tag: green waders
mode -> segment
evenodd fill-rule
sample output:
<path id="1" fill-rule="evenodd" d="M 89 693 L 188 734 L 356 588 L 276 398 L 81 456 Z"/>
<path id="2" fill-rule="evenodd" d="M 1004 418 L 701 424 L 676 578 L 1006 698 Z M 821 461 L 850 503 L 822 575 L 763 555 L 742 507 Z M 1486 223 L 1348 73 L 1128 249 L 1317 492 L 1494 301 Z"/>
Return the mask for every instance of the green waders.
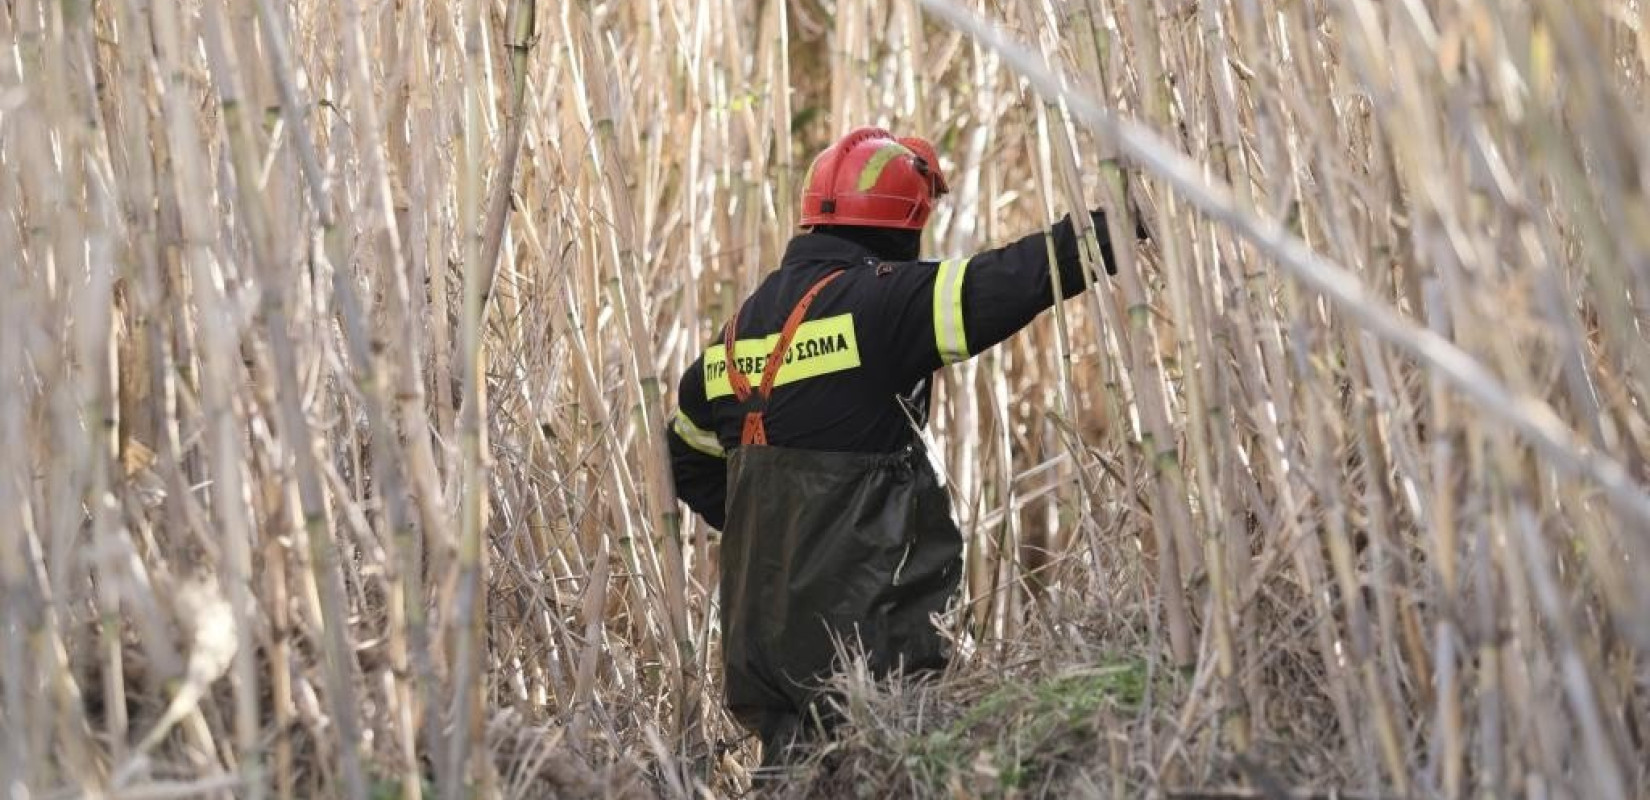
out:
<path id="1" fill-rule="evenodd" d="M 743 446 L 732 454 L 729 466 L 728 514 L 721 547 L 721 599 L 727 706 L 744 726 L 764 736 L 765 749 L 772 753 L 816 715 L 829 725 L 827 710 L 816 705 L 822 696 L 821 683 L 835 667 L 836 639 L 863 650 L 873 674 L 880 677 L 898 668 L 908 673 L 944 667 L 947 655 L 930 615 L 943 610 L 957 588 L 961 570 L 961 537 L 950 516 L 947 496 L 921 452 L 912 449 L 888 455 L 819 452 L 767 446 Z"/>

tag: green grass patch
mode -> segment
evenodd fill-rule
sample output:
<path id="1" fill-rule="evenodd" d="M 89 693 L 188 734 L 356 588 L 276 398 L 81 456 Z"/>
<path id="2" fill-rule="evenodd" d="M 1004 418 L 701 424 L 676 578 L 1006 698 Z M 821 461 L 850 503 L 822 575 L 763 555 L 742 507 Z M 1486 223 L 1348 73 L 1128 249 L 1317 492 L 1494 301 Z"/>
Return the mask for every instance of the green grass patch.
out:
<path id="1" fill-rule="evenodd" d="M 1032 788 L 1052 776 L 1066 759 L 1097 747 L 1097 723 L 1103 711 L 1130 714 L 1143 702 L 1146 685 L 1145 662 L 1126 661 L 1031 679 L 1009 679 L 974 703 L 942 729 L 911 738 L 903 763 L 918 783 L 937 790 L 958 782 L 990 797 Z"/>

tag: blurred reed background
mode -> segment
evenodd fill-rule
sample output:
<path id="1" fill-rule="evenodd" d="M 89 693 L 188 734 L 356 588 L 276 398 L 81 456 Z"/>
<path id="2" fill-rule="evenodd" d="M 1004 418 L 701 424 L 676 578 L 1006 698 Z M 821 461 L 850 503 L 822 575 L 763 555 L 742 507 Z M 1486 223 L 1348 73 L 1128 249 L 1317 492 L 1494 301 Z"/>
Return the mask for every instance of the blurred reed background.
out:
<path id="1" fill-rule="evenodd" d="M 678 376 L 793 234 L 798 181 L 815 151 L 867 122 L 935 139 L 955 189 L 930 225 L 929 253 L 949 256 L 1004 242 L 1080 205 L 1110 208 L 1113 239 L 1128 242 L 1138 208 L 1154 242 L 1119 250 L 1119 274 L 995 351 L 943 374 L 932 431 L 969 544 L 964 596 L 946 624 L 966 656 L 951 677 L 919 693 L 860 686 L 839 764 L 797 792 L 850 778 L 880 794 L 1276 794 L 1294 788 L 1388 796 L 1636 797 L 1650 791 L 1650 495 L 1650 148 L 1643 123 L 1650 9 L 1638 0 L 1039 0 L 1035 2 L 634 0 L 578 3 L 403 0 L 0 0 L 0 647 L 0 791 L 8 797 L 688 796 L 742 791 L 753 750 L 720 711 L 714 625 L 715 535 L 674 505 L 661 441 Z M 1126 702 L 1081 697 L 1056 748 L 1030 718 L 953 753 L 901 716 L 970 720 L 969 702 L 1101 665 L 1140 672 Z M 998 749 L 1045 745 L 1048 759 Z"/>

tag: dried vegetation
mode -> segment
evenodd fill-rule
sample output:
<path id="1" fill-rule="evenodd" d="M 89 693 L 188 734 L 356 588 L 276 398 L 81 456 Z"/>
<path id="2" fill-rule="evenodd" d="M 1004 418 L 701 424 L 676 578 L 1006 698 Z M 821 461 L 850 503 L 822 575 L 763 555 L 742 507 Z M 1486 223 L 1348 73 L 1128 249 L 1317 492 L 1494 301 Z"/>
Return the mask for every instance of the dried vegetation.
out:
<path id="1" fill-rule="evenodd" d="M 0 792 L 10 796 L 230 797 L 681 796 L 744 791 L 753 754 L 718 708 L 714 607 L 715 536 L 672 504 L 661 444 L 675 377 L 784 246 L 805 159 L 846 127 L 872 121 L 937 139 L 956 189 L 931 226 L 931 253 L 963 253 L 1029 229 L 1074 206 L 1105 205 L 1119 242 L 1142 214 L 1155 242 L 1120 250 L 1119 275 L 999 349 L 944 374 L 932 431 L 969 542 L 965 595 L 946 625 L 966 657 L 937 683 L 881 686 L 844 674 L 845 735 L 783 788 L 801 794 L 1249 796 L 1330 790 L 1380 796 L 1638 797 L 1650 791 L 1650 471 L 1650 157 L 1644 111 L 1650 11 L 1641 0 L 830 1 L 0 0 L 0 568 Z"/>

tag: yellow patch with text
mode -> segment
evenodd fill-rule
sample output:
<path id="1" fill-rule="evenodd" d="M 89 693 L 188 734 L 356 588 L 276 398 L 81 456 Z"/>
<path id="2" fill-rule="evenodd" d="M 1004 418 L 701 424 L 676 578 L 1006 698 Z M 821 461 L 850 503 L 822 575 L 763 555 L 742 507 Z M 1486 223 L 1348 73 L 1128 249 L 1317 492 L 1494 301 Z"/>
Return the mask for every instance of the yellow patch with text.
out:
<path id="1" fill-rule="evenodd" d="M 798 328 L 775 380 L 777 386 L 860 367 L 861 361 L 851 313 L 804 322 Z M 760 339 L 740 339 L 735 346 L 738 365 L 754 388 L 759 384 L 768 358 L 779 339 L 779 333 Z M 719 344 L 707 349 L 703 357 L 704 377 L 707 399 L 734 395 L 728 375 L 725 347 Z"/>

